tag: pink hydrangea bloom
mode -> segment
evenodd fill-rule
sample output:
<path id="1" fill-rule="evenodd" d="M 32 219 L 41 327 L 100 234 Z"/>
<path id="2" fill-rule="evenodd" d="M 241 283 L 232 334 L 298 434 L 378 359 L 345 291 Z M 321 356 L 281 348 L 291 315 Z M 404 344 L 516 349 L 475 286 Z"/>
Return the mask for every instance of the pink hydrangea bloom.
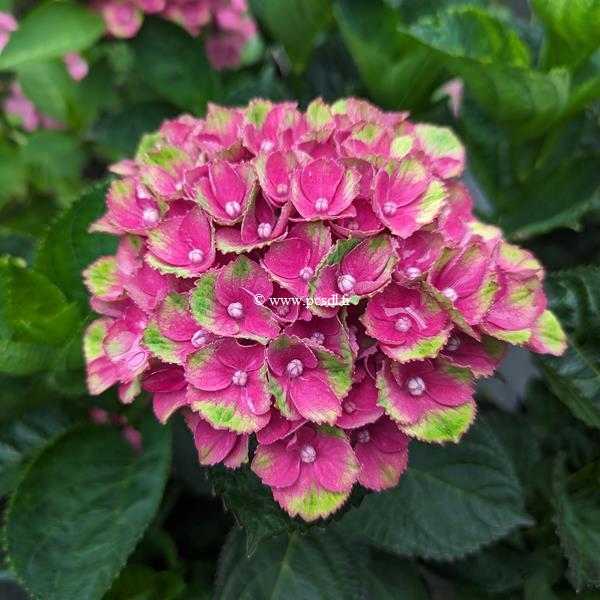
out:
<path id="1" fill-rule="evenodd" d="M 122 402 L 131 402 L 142 389 L 152 395 L 155 415 L 162 424 L 180 410 L 193 434 L 201 464 L 236 468 L 247 461 L 285 511 L 308 520 L 322 519 L 342 507 L 355 484 L 374 491 L 394 487 L 407 467 L 410 438 L 432 443 L 458 442 L 476 416 L 474 393 L 477 378 L 492 376 L 510 343 L 557 355 L 565 350 L 565 337 L 555 316 L 547 309 L 541 265 L 530 253 L 504 241 L 500 230 L 476 221 L 468 189 L 457 180 L 464 166 L 464 151 L 454 134 L 445 128 L 411 123 L 405 113 L 384 113 L 364 101 L 349 98 L 330 106 L 317 99 L 302 113 L 292 104 L 255 100 L 246 108 L 209 107 L 205 120 L 186 116 L 165 123 L 157 134 L 145 138 L 135 159 L 112 166 L 117 177 L 107 193 L 107 212 L 91 228 L 121 237 L 116 255 L 98 258 L 84 273 L 93 308 L 101 315 L 85 332 L 85 354 L 90 392 L 97 395 L 117 383 Z M 144 2 L 145 10 L 163 11 L 159 3 Z"/>
<path id="2" fill-rule="evenodd" d="M 206 31 L 206 47 L 208 56 L 214 68 L 219 70 L 236 67 L 240 64 L 244 50 L 257 37 L 257 27 L 249 12 L 245 0 L 93 0 L 90 7 L 101 15 L 105 22 L 108 34 L 116 38 L 133 38 L 142 26 L 145 14 L 156 14 L 183 27 L 190 35 L 197 37 Z"/>

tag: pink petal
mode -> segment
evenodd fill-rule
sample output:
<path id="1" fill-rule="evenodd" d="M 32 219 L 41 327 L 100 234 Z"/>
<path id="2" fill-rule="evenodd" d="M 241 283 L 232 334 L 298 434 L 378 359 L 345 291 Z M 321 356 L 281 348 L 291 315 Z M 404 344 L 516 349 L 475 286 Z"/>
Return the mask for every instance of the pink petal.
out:
<path id="1" fill-rule="evenodd" d="M 276 442 L 269 445 L 259 444 L 255 452 L 254 458 L 252 462 L 252 469 L 261 479 L 264 484 L 273 487 L 288 487 L 295 483 L 298 479 L 300 472 L 300 454 L 298 448 L 288 448 L 286 442 Z"/>

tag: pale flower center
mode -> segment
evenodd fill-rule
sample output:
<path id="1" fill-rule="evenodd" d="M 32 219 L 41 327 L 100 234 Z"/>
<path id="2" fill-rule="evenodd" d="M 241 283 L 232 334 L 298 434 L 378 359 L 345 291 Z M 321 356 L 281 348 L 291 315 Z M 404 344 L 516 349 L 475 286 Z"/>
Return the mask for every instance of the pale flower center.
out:
<path id="1" fill-rule="evenodd" d="M 405 270 L 406 274 L 409 279 L 414 279 L 422 275 L 422 270 L 417 267 L 410 267 Z"/>
<path id="2" fill-rule="evenodd" d="M 356 437 L 358 442 L 361 443 L 368 443 L 370 440 L 370 434 L 368 430 L 366 429 L 362 429 L 357 432 Z"/>
<path id="3" fill-rule="evenodd" d="M 352 220 L 347 223 L 347 228 L 351 230 L 357 230 L 359 229 L 359 225 L 357 221 L 353 220 Z"/>
<path id="4" fill-rule="evenodd" d="M 228 305 L 227 311 L 230 317 L 237 319 L 241 319 L 244 314 L 243 305 L 239 302 L 233 302 Z"/>
<path id="5" fill-rule="evenodd" d="M 226 203 L 225 210 L 228 216 L 232 218 L 239 216 L 241 212 L 241 205 L 236 201 L 231 201 Z"/>
<path id="6" fill-rule="evenodd" d="M 327 199 L 323 198 L 320 198 L 315 201 L 315 210 L 319 213 L 323 213 L 327 211 L 329 207 L 329 203 Z"/>
<path id="7" fill-rule="evenodd" d="M 338 277 L 337 283 L 339 289 L 342 293 L 346 293 L 352 291 L 356 283 L 355 278 L 351 275 L 348 274 Z"/>
<path id="8" fill-rule="evenodd" d="M 355 412 L 356 408 L 356 404 L 352 401 L 348 400 L 344 402 L 342 406 L 344 411 L 348 414 L 351 414 Z"/>
<path id="9" fill-rule="evenodd" d="M 268 140 L 263 140 L 261 144 L 260 149 L 265 152 L 269 152 L 274 149 L 275 145 L 272 141 Z"/>
<path id="10" fill-rule="evenodd" d="M 235 371 L 232 377 L 232 382 L 234 385 L 242 387 L 246 385 L 248 378 L 248 373 L 242 370 L 238 370 L 236 371 Z"/>
<path id="11" fill-rule="evenodd" d="M 156 208 L 148 207 L 143 210 L 142 215 L 142 219 L 145 226 L 153 226 L 158 222 L 159 218 L 159 212 Z"/>
<path id="12" fill-rule="evenodd" d="M 461 341 L 457 336 L 452 336 L 448 341 L 446 348 L 448 351 L 453 352 L 457 350 L 460 347 Z"/>
<path id="13" fill-rule="evenodd" d="M 202 261 L 204 257 L 204 252 L 197 248 L 193 248 L 188 254 L 188 258 L 190 262 L 196 264 L 202 262 Z"/>
<path id="14" fill-rule="evenodd" d="M 395 325 L 395 329 L 401 332 L 405 332 L 409 331 L 412 325 L 412 324 L 411 320 L 407 317 L 401 317 L 396 320 Z"/>
<path id="15" fill-rule="evenodd" d="M 202 329 L 198 329 L 193 335 L 190 341 L 192 345 L 196 348 L 198 348 L 205 345 L 207 341 L 207 333 Z"/>
<path id="16" fill-rule="evenodd" d="M 301 450 L 300 457 L 302 462 L 308 464 L 313 463 L 316 458 L 316 452 L 315 448 L 311 445 L 306 444 Z"/>
<path id="17" fill-rule="evenodd" d="M 290 311 L 290 305 L 281 304 L 277 306 L 276 311 L 279 316 L 283 316 L 287 315 Z"/>
<path id="18" fill-rule="evenodd" d="M 452 288 L 450 287 L 446 287 L 442 292 L 442 294 L 452 302 L 454 302 L 457 300 L 458 296 L 457 292 Z"/>
<path id="19" fill-rule="evenodd" d="M 316 331 L 310 336 L 310 340 L 316 344 L 319 345 L 323 345 L 325 340 L 325 336 L 322 332 L 318 331 Z"/>
<path id="20" fill-rule="evenodd" d="M 299 276 L 302 280 L 307 281 L 314 275 L 314 270 L 309 266 L 304 266 L 299 272 Z"/>
<path id="21" fill-rule="evenodd" d="M 272 225 L 268 223 L 261 223 L 258 225 L 257 232 L 258 236 L 260 239 L 264 239 L 269 238 L 272 232 Z"/>
<path id="22" fill-rule="evenodd" d="M 280 183 L 279 185 L 278 183 L 276 190 L 278 195 L 284 195 L 288 193 L 289 191 L 289 187 L 288 185 L 284 183 Z"/>
<path id="23" fill-rule="evenodd" d="M 408 380 L 407 385 L 407 389 L 410 394 L 414 396 L 419 396 L 424 393 L 426 388 L 425 383 L 422 378 L 417 376 Z"/>
<path id="24" fill-rule="evenodd" d="M 294 378 L 298 377 L 303 374 L 304 366 L 301 360 L 297 359 L 293 359 L 288 363 L 286 367 L 286 371 L 289 377 Z"/>
<path id="25" fill-rule="evenodd" d="M 397 206 L 394 203 L 390 202 L 385 202 L 383 206 L 383 213 L 385 216 L 392 217 L 396 214 L 397 210 Z"/>

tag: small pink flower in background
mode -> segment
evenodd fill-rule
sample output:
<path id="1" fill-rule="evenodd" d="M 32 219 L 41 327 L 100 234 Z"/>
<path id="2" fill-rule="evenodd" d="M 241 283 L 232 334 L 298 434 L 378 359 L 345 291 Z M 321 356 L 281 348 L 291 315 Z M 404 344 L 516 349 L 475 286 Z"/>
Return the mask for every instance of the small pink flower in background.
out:
<path id="1" fill-rule="evenodd" d="M 90 68 L 86 61 L 80 55 L 75 52 L 70 52 L 62 56 L 70 76 L 73 81 L 80 81 L 86 77 L 90 69 Z"/>
<path id="2" fill-rule="evenodd" d="M 60 123 L 44 115 L 37 110 L 34 105 L 24 94 L 20 86 L 17 82 L 12 82 L 10 86 L 10 94 L 3 102 L 3 107 L 7 114 L 18 122 L 23 129 L 30 132 L 41 128 L 55 130 L 64 128 Z"/>
<path id="3" fill-rule="evenodd" d="M 15 18 L 9 13 L 4 12 L 0 12 L 0 53 L 7 44 L 10 38 L 11 33 L 18 29 L 18 24 Z"/>
<path id="4" fill-rule="evenodd" d="M 103 424 L 110 424 L 121 429 L 123 437 L 129 444 L 134 452 L 139 453 L 142 449 L 142 440 L 140 432 L 129 424 L 126 416 L 122 415 L 112 415 L 103 409 L 96 407 L 92 407 L 89 411 L 90 418 L 94 423 Z"/>
<path id="5" fill-rule="evenodd" d="M 85 332 L 85 355 L 90 393 L 99 394 L 118 383 L 121 402 L 132 402 L 142 388 L 152 396 L 155 417 L 164 424 L 179 410 L 193 434 L 200 464 L 237 468 L 247 461 L 286 512 L 309 521 L 329 516 L 343 505 L 355 484 L 374 492 L 395 486 L 407 467 L 409 439 L 432 443 L 457 443 L 476 417 L 475 379 L 493 375 L 509 343 L 556 355 L 565 351 L 565 337 L 555 316 L 548 309 L 542 285 L 543 268 L 530 253 L 504 241 L 500 230 L 476 220 L 468 190 L 458 179 L 464 167 L 464 150 L 450 129 L 411 123 L 406 113 L 384 113 L 366 102 L 348 98 L 329 106 L 317 99 L 303 113 L 293 104 L 255 100 L 245 108 L 208 107 L 205 120 L 186 116 L 166 122 L 135 158 L 112 167 L 117 177 L 107 193 L 107 211 L 91 228 L 122 238 L 115 256 L 101 257 L 83 273 L 93 308 L 101 315 Z M 218 9 L 223 26 L 241 26 L 230 10 L 245 10 L 243 3 L 206 2 L 203 7 Z M 164 13 L 170 3 L 140 1 L 135 8 Z"/>
<path id="6" fill-rule="evenodd" d="M 92 3 L 92 8 L 100 14 L 105 22 L 108 33 L 112 36 L 118 38 L 130 38 L 135 36 L 141 27 L 143 20 L 143 13 L 133 0 L 97 0 Z"/>
<path id="7" fill-rule="evenodd" d="M 464 85 L 461 79 L 453 79 L 448 81 L 441 87 L 441 91 L 448 95 L 451 111 L 456 118 L 459 115 L 461 110 L 464 90 Z"/>
<path id="8" fill-rule="evenodd" d="M 206 47 L 208 55 L 214 68 L 220 70 L 239 66 L 244 51 L 248 44 L 257 37 L 257 27 L 251 16 L 245 3 L 238 0 L 94 0 L 90 5 L 104 20 L 109 35 L 116 38 L 128 39 L 134 37 L 143 25 L 144 15 L 158 15 L 181 26 L 194 38 L 207 33 Z"/>

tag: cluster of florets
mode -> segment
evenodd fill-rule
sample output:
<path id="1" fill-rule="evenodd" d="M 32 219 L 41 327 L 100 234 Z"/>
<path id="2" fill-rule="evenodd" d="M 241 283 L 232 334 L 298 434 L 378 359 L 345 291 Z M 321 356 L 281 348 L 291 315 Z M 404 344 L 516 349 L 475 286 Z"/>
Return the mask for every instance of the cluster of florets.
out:
<path id="1" fill-rule="evenodd" d="M 294 104 L 256 100 L 243 110 L 210 106 L 205 120 L 186 116 L 164 123 L 159 132 L 143 139 L 135 159 L 112 167 L 118 175 L 107 195 L 108 210 L 92 229 L 122 236 L 116 255 L 101 258 L 84 272 L 93 308 L 103 316 L 90 326 L 84 339 L 90 392 L 97 395 L 118 382 L 121 401 L 130 403 L 143 388 L 152 394 L 155 414 L 162 423 L 180 409 L 193 433 L 201 464 L 235 468 L 248 460 L 250 436 L 257 438 L 251 467 L 288 513 L 310 520 L 329 515 L 343 505 L 355 483 L 374 491 L 395 486 L 407 465 L 410 438 L 436 443 L 457 442 L 475 418 L 474 381 L 495 372 L 507 343 L 524 345 L 536 352 L 562 353 L 565 339 L 555 317 L 546 308 L 542 268 L 530 253 L 506 242 L 498 229 L 475 219 L 468 190 L 457 180 L 464 168 L 464 149 L 449 128 L 409 122 L 405 113 L 384 113 L 363 100 L 346 99 L 329 106 L 317 99 L 302 114 Z"/>
<path id="2" fill-rule="evenodd" d="M 103 17 L 109 34 L 118 38 L 133 38 L 142 26 L 144 15 L 155 14 L 180 25 L 192 36 L 197 37 L 202 33 L 206 35 L 206 48 L 209 58 L 216 69 L 224 69 L 238 66 L 245 48 L 257 35 L 256 23 L 248 14 L 246 0 L 93 0 L 92 7 Z"/>

